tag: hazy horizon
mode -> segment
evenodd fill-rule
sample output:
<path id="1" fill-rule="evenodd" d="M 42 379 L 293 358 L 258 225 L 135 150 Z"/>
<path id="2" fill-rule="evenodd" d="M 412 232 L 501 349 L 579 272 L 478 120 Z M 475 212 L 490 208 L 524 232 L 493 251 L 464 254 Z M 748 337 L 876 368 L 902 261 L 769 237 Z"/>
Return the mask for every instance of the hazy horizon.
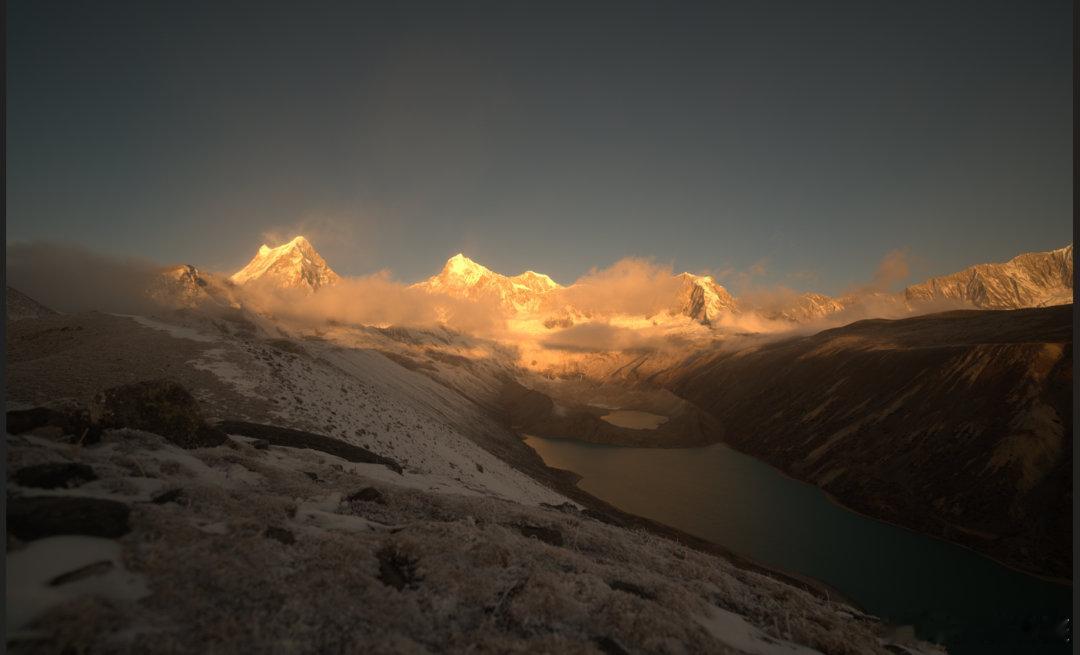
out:
<path id="1" fill-rule="evenodd" d="M 520 268 L 500 270 L 463 252 L 456 252 L 437 262 L 433 262 L 429 272 L 415 278 L 403 278 L 391 267 L 351 274 L 342 274 L 345 279 L 384 278 L 397 284 L 419 283 L 439 274 L 452 258 L 459 255 L 500 275 L 513 276 L 528 272 L 549 275 L 559 286 L 568 287 L 594 276 L 616 270 L 621 266 L 644 267 L 654 275 L 659 271 L 677 275 L 683 273 L 712 276 L 716 283 L 737 296 L 742 293 L 756 294 L 772 290 L 797 293 L 819 293 L 830 296 L 864 293 L 868 290 L 891 292 L 902 290 L 906 286 L 923 282 L 930 277 L 955 273 L 975 265 L 1003 263 L 1022 253 L 1017 252 L 999 261 L 973 261 L 957 269 L 926 275 L 918 273 L 928 268 L 925 262 L 912 257 L 906 249 L 896 249 L 885 253 L 861 278 L 852 280 L 832 294 L 815 287 L 812 279 L 794 280 L 805 285 L 776 282 L 767 284 L 761 281 L 765 273 L 753 269 L 766 266 L 761 262 L 744 271 L 729 269 L 708 269 L 688 270 L 678 269 L 670 262 L 659 261 L 654 257 L 622 257 L 605 266 L 595 265 L 573 279 L 559 279 L 544 270 Z M 326 260 L 327 266 L 337 273 L 356 267 L 327 258 L 319 244 L 301 234 L 288 238 L 271 239 L 254 247 L 241 264 L 225 269 L 211 268 L 194 259 L 179 261 L 157 261 L 137 253 L 115 254 L 66 240 L 37 240 L 29 241 L 9 240 L 7 247 L 8 254 L 15 250 L 20 260 L 25 260 L 28 253 L 47 253 L 49 261 L 55 262 L 71 256 L 91 266 L 101 265 L 118 270 L 138 270 L 148 274 L 159 268 L 191 264 L 206 273 L 230 277 L 259 255 L 259 249 L 264 246 L 272 248 L 287 244 L 292 238 L 303 236 Z M 1073 245 L 1071 241 L 1045 250 L 1056 250 Z M 43 275 L 49 266 L 40 264 L 37 275 Z"/>

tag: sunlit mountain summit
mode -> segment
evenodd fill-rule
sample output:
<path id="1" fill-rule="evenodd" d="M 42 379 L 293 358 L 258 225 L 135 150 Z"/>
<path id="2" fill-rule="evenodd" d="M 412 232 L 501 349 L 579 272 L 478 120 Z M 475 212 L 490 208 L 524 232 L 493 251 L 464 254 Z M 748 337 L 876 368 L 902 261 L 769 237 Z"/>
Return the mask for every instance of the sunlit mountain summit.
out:
<path id="1" fill-rule="evenodd" d="M 243 285 L 255 282 L 269 284 L 275 287 L 291 289 L 301 288 L 316 290 L 322 287 L 334 285 L 340 281 L 340 276 L 333 271 L 305 237 L 297 236 L 287 243 L 273 248 L 265 244 L 261 246 L 253 259 L 243 268 L 231 276 L 232 282 Z"/>

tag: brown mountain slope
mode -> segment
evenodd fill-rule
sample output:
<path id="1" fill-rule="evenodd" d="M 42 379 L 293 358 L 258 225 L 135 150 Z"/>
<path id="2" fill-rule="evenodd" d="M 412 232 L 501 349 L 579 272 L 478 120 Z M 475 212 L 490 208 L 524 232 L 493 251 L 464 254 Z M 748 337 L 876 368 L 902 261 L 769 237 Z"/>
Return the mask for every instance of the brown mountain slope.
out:
<path id="1" fill-rule="evenodd" d="M 976 548 L 1017 567 L 1055 577 L 1071 577 L 1072 373 L 1072 305 L 1010 311 L 961 311 L 894 321 L 868 320 L 809 336 L 772 343 L 748 351 L 707 353 L 653 378 L 714 415 L 723 425 L 728 443 L 772 463 L 794 476 L 822 487 L 842 503 L 861 512 Z"/>
<path id="2" fill-rule="evenodd" d="M 6 289 L 6 320 L 13 321 L 56 315 L 56 312 L 19 291 L 9 286 Z"/>

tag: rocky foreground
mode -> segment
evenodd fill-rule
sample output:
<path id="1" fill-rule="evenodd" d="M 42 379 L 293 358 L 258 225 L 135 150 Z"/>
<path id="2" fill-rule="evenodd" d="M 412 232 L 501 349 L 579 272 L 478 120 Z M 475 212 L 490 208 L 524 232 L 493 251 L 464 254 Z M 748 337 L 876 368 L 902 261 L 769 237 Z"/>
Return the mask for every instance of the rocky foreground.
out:
<path id="1" fill-rule="evenodd" d="M 406 475 L 397 463 L 317 434 L 246 423 L 207 425 L 183 388 L 165 381 L 127 385 L 98 395 L 88 412 L 26 410 L 9 412 L 8 463 L 9 646 L 16 652 L 637 652 L 862 653 L 915 652 L 887 638 L 880 624 L 860 612 L 643 531 L 630 531 L 583 512 L 575 503 L 524 505 L 480 494 L 433 493 L 422 476 Z"/>
<path id="2" fill-rule="evenodd" d="M 283 340 L 225 322 L 180 324 L 155 319 L 89 314 L 32 318 L 8 324 L 8 648 L 13 652 L 346 652 L 837 653 L 924 653 L 937 651 L 845 604 L 674 533 L 599 510 L 596 502 L 523 454 L 528 449 L 455 391 L 369 350 Z"/>

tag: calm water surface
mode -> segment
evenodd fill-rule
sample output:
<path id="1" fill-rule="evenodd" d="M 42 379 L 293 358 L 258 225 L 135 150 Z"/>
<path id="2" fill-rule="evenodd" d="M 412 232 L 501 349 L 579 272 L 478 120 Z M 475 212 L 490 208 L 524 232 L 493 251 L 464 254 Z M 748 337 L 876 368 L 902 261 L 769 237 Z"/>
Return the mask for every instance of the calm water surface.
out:
<path id="1" fill-rule="evenodd" d="M 921 638 L 945 644 L 952 654 L 1007 654 L 1070 653 L 1070 647 L 1059 634 L 1061 622 L 1071 615 L 1071 588 L 1019 573 L 964 548 L 860 516 L 829 501 L 820 489 L 786 477 L 762 462 L 720 444 L 702 448 L 652 449 L 603 446 L 572 440 L 529 437 L 525 440 L 549 465 L 581 474 L 580 488 L 628 512 L 651 518 L 727 547 L 763 563 L 815 577 L 833 586 L 868 612 L 897 625 L 912 625 Z"/>

